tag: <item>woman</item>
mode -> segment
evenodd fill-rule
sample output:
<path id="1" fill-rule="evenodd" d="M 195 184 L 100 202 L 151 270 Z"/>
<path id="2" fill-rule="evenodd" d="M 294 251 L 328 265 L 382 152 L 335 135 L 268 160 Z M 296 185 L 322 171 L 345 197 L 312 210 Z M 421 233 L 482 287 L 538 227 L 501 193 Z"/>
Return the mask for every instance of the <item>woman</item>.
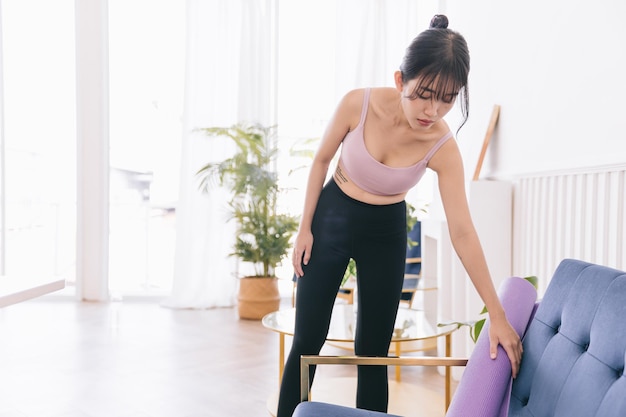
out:
<path id="1" fill-rule="evenodd" d="M 395 88 L 356 89 L 344 96 L 326 130 L 311 167 L 301 222 L 294 246 L 293 263 L 298 282 L 295 331 L 291 351 L 285 366 L 279 400 L 278 417 L 290 417 L 299 400 L 299 364 L 301 355 L 319 353 L 327 335 L 333 304 L 348 261 L 352 257 L 357 264 L 358 296 L 357 330 L 355 336 L 355 354 L 367 356 L 387 356 L 403 283 L 407 234 L 405 194 L 419 181 L 427 167 L 435 171 L 453 245 L 470 278 L 489 311 L 491 324 L 489 332 L 491 355 L 495 359 L 498 344 L 502 345 L 511 362 L 514 378 L 518 371 L 522 353 L 521 341 L 507 319 L 492 282 L 479 240 L 471 219 L 465 192 L 464 172 L 460 151 L 444 118 L 459 98 L 465 123 L 468 116 L 467 84 L 469 68 L 469 54 L 466 42 L 460 34 L 448 29 L 448 18 L 437 14 L 432 20 L 430 28 L 418 35 L 408 47 L 399 71 L 394 74 Z M 357 407 L 386 412 L 388 399 L 387 370 L 384 366 L 363 366 L 358 368 Z M 329 165 L 341 145 L 341 153 L 332 179 L 323 185 Z"/>

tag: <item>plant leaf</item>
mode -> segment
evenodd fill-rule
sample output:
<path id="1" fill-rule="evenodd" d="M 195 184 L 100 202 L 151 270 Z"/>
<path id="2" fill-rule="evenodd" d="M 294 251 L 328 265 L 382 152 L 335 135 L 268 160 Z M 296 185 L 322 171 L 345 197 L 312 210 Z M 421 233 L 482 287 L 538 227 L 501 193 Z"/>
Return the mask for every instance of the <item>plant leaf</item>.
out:
<path id="1" fill-rule="evenodd" d="M 524 278 L 524 279 L 530 282 L 535 288 L 536 290 L 538 287 L 538 278 L 535 276 L 528 276 Z"/>
<path id="2" fill-rule="evenodd" d="M 478 320 L 475 324 L 470 330 L 470 335 L 471 337 L 475 344 L 483 328 L 486 321 L 485 317 L 482 319 Z"/>

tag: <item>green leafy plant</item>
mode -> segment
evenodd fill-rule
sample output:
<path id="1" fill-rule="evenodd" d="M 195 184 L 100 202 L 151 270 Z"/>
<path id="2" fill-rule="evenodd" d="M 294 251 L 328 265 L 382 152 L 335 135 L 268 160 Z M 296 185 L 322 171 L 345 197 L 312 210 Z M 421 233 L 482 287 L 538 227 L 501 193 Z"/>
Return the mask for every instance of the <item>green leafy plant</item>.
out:
<path id="1" fill-rule="evenodd" d="M 277 200 L 281 192 L 278 174 L 275 169 L 278 152 L 275 126 L 268 127 L 257 124 L 238 123 L 228 127 L 213 127 L 196 129 L 208 137 L 229 139 L 236 145 L 236 151 L 232 156 L 219 162 L 209 163 L 199 169 L 196 175 L 200 181 L 199 188 L 206 193 L 216 183 L 227 187 L 231 193 L 231 198 L 228 202 L 231 218 L 237 221 L 237 233 L 232 255 L 253 265 L 257 276 L 270 277 L 274 276 L 276 267 L 286 255 L 290 245 L 290 240 L 298 226 L 298 217 L 283 213 L 277 211 Z"/>
<path id="2" fill-rule="evenodd" d="M 469 326 L 469 332 L 470 336 L 474 343 L 476 343 L 481 332 L 484 327 L 487 318 L 486 316 L 488 311 L 485 305 L 479 314 L 480 318 L 476 321 L 464 322 L 460 322 L 456 321 L 454 322 L 438 323 L 438 327 L 443 327 L 452 325 L 456 325 L 457 329 L 465 326 Z M 528 276 L 523 279 L 529 281 L 536 289 L 538 286 L 538 278 L 535 276 Z"/>
<path id="3" fill-rule="evenodd" d="M 356 277 L 356 262 L 351 258 L 346 269 L 342 280 L 341 285 L 342 286 L 352 277 Z"/>

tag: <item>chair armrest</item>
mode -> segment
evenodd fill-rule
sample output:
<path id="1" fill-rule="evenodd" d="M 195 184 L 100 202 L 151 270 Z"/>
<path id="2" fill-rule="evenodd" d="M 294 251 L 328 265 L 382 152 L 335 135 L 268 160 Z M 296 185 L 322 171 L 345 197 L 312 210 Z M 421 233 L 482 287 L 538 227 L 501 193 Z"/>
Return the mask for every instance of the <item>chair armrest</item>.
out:
<path id="1" fill-rule="evenodd" d="M 465 366 L 469 360 L 465 358 L 441 357 L 376 357 L 354 356 L 332 356 L 310 355 L 303 355 L 301 358 L 301 401 L 308 401 L 310 396 L 309 373 L 309 366 L 314 365 L 326 364 L 343 365 L 376 365 L 399 366 Z"/>

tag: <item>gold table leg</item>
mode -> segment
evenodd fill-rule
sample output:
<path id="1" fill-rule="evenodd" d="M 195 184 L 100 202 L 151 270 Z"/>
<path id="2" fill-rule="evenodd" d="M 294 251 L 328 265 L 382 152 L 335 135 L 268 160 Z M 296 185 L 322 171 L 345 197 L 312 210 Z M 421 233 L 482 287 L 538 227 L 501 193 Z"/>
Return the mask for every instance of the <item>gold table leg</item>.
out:
<path id="1" fill-rule="evenodd" d="M 446 366 L 445 369 L 445 409 L 447 413 L 451 400 L 451 371 L 450 366 Z M 451 357 L 451 332 L 445 336 L 445 357 Z"/>
<path id="2" fill-rule="evenodd" d="M 396 366 L 395 369 L 395 378 L 397 382 L 400 382 L 401 380 L 401 368 L 400 366 Z M 400 356 L 401 354 L 401 349 L 400 342 L 394 342 L 395 344 L 395 352 L 396 356 Z"/>
<path id="3" fill-rule="evenodd" d="M 285 359 L 285 334 L 283 333 L 279 333 L 279 379 L 278 377 L 279 389 L 281 384 L 284 369 Z"/>

